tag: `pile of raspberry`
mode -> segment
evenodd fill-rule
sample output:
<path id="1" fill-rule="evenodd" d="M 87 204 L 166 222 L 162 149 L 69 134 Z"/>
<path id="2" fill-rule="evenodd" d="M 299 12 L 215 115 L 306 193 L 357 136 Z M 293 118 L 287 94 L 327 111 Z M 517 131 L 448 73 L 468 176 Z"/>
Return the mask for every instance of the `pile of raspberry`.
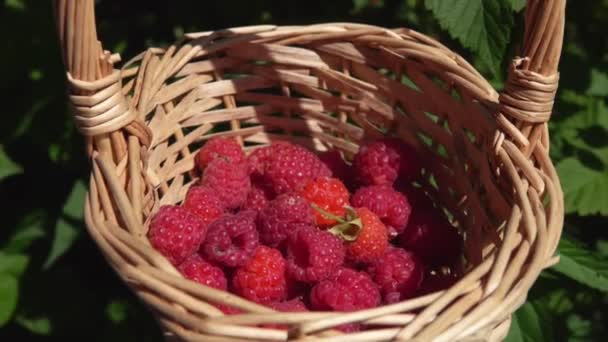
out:
<path id="1" fill-rule="evenodd" d="M 255 150 L 247 156 L 233 138 L 217 137 L 206 142 L 195 157 L 195 165 L 201 177 L 189 190 L 182 205 L 163 205 L 151 220 L 148 236 L 153 247 L 162 254 L 187 278 L 209 287 L 231 292 L 252 301 L 282 311 L 353 311 L 393 303 L 448 287 L 456 280 L 456 276 L 439 270 L 453 269 L 462 254 L 462 240 L 456 228 L 451 225 L 441 210 L 413 185 L 422 172 L 419 159 L 411 149 L 398 140 L 389 138 L 373 141 L 361 147 L 350 163 L 336 150 L 318 155 L 301 146 L 285 142 L 278 142 Z M 225 313 L 235 313 L 239 310 L 218 306 Z M 343 330 L 360 329 L 355 325 L 346 325 Z"/>

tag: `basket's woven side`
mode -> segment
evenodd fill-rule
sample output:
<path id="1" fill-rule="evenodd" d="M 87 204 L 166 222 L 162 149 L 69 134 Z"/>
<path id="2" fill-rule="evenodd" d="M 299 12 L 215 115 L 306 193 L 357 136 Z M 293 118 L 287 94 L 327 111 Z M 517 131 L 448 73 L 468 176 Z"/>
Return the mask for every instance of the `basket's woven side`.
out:
<path id="1" fill-rule="evenodd" d="M 533 61 L 540 55 L 556 64 L 557 39 L 539 40 L 541 35 L 563 30 L 563 9 L 549 1 L 530 1 L 527 17 L 525 57 L 513 66 L 505 92 L 499 96 L 471 65 L 436 41 L 409 29 L 390 30 L 362 24 L 336 23 L 298 27 L 257 26 L 188 34 L 182 43 L 165 49 L 150 49 L 126 63 L 119 72 L 111 67 L 113 58 L 101 53 L 94 30 L 92 0 L 78 1 L 57 1 L 58 23 L 77 121 L 82 133 L 91 137 L 92 175 L 84 213 L 90 233 L 116 271 L 154 311 L 163 326 L 181 339 L 209 341 L 277 340 L 314 338 L 328 341 L 413 339 L 426 340 L 502 339 L 508 330 L 511 314 L 522 302 L 539 272 L 556 261 L 552 256 L 561 230 L 563 207 L 558 179 L 548 156 L 546 124 L 557 78 L 542 76 L 555 70 Z M 290 140 L 320 151 L 333 148 L 352 156 L 362 142 L 387 134 L 400 137 L 417 150 L 425 165 L 420 182 L 426 193 L 447 212 L 465 236 L 466 275 L 450 289 L 386 306 L 352 313 L 317 312 L 280 314 L 239 297 L 185 280 L 149 243 L 146 236 L 150 217 L 161 204 L 178 204 L 198 176 L 192 172 L 194 154 L 207 139 L 220 135 L 237 137 L 247 152 L 276 140 Z M 344 335 L 333 329 L 347 323 L 359 323 L 371 329 Z M 225 316 L 217 305 L 238 308 L 243 314 Z M 290 331 L 262 328 L 259 324 L 286 324 Z"/>

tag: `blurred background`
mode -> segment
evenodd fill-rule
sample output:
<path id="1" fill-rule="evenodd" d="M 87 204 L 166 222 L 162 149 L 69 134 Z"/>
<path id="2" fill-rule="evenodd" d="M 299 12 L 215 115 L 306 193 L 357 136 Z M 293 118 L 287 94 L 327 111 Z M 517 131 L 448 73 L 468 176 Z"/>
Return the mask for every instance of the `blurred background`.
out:
<path id="1" fill-rule="evenodd" d="M 4 0 L 0 3 L 0 66 L 2 70 L 0 126 L 0 341 L 48 341 L 72 338 L 94 341 L 161 341 L 160 331 L 152 316 L 109 268 L 83 228 L 82 210 L 89 165 L 83 149 L 84 143 L 74 126 L 66 104 L 65 77 L 56 36 L 50 1 Z M 568 1 L 565 44 L 561 65 L 560 89 L 551 125 L 552 157 L 557 166 L 566 196 L 567 214 L 563 239 L 560 245 L 561 263 L 544 272 L 528 296 L 528 301 L 515 315 L 508 341 L 603 341 L 608 335 L 608 152 L 608 33 L 608 0 Z M 166 46 L 187 32 L 266 23 L 293 25 L 337 21 L 359 22 L 389 27 L 407 26 L 437 38 L 472 62 L 500 90 L 507 64 L 516 53 L 523 33 L 523 10 L 526 0 L 311 0 L 289 1 L 241 0 L 203 1 L 134 1 L 98 0 L 96 9 L 99 36 L 106 49 L 120 53 L 124 61 L 150 46 Z"/>

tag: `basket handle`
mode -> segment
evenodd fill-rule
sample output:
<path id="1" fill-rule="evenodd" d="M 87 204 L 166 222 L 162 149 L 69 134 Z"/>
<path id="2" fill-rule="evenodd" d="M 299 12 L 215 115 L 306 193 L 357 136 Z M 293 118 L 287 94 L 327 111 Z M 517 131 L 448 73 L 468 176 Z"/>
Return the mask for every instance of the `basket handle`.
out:
<path id="1" fill-rule="evenodd" d="M 94 0 L 54 0 L 54 11 L 64 64 L 66 70 L 69 89 L 69 98 L 73 108 L 76 126 L 86 138 L 89 152 L 96 151 L 116 163 L 124 158 L 127 152 L 127 141 L 130 136 L 136 136 L 142 145 L 149 145 L 151 140 L 151 131 L 138 119 L 137 112 L 130 104 L 122 92 L 122 83 L 121 72 L 113 68 L 113 63 L 120 59 L 117 55 L 113 55 L 103 49 L 97 38 L 94 7 Z"/>
<path id="2" fill-rule="evenodd" d="M 566 0 L 528 0 L 525 16 L 525 31 L 521 56 L 514 59 L 510 66 L 507 81 L 499 99 L 501 113 L 519 123 L 536 124 L 547 122 L 550 118 L 558 85 L 559 75 L 557 71 L 563 42 Z M 520 137 L 518 142 L 524 146 L 529 144 Z"/>

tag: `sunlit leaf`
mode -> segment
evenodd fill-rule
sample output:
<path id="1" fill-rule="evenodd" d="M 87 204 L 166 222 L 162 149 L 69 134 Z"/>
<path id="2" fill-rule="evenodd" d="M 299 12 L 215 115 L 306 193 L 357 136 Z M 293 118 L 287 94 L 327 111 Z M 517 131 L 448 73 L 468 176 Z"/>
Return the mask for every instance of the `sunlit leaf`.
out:
<path id="1" fill-rule="evenodd" d="M 591 79 L 589 87 L 586 92 L 587 94 L 597 96 L 608 96 L 608 74 L 600 71 L 595 68 L 591 70 Z"/>
<path id="2" fill-rule="evenodd" d="M 575 212 L 581 215 L 586 215 L 597 214 L 608 215 L 608 169 L 604 168 L 599 170 L 592 169 L 583 164 L 580 160 L 571 157 L 565 159 L 558 163 L 557 169 L 563 189 L 565 198 L 566 210 L 568 213 Z"/>
<path id="3" fill-rule="evenodd" d="M 455 0 L 451 1 L 439 0 L 425 0 L 425 6 L 432 11 L 443 29 L 447 30 L 451 36 L 457 39 L 467 48 L 477 53 L 483 63 L 487 65 L 494 74 L 498 73 L 499 67 L 510 39 L 510 35 L 513 24 L 513 16 L 511 10 L 504 1 L 496 0 Z"/>
<path id="4" fill-rule="evenodd" d="M 553 267 L 554 270 L 563 274 L 570 278 L 575 280 L 587 286 L 603 291 L 608 292 L 608 262 L 599 258 L 586 248 L 567 238 L 561 238 L 559 247 L 560 262 Z"/>

